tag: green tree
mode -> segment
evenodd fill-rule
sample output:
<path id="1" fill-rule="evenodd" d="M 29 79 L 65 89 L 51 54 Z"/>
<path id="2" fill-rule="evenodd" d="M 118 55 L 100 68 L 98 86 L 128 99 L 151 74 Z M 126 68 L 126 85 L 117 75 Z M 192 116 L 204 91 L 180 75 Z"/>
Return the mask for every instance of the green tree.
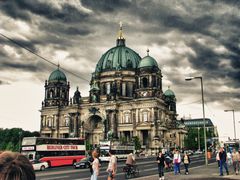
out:
<path id="1" fill-rule="evenodd" d="M 23 137 L 30 137 L 34 136 L 39 137 L 40 135 L 40 133 L 36 131 L 35 132 L 25 131 L 20 128 L 4 129 L 1 128 L 0 131 L 0 150 L 4 150 L 19 151 L 20 145 L 21 142 Z"/>
<path id="2" fill-rule="evenodd" d="M 184 144 L 185 142 L 185 147 L 188 149 L 197 150 L 198 148 L 198 128 L 196 127 L 190 127 L 192 128 L 188 128 L 188 133 L 185 139 Z M 200 149 L 204 149 L 204 128 L 201 127 L 199 130 L 200 144 Z M 207 140 L 213 139 L 211 138 L 215 136 L 213 128 L 206 128 L 206 134 Z M 208 148 L 211 145 L 209 141 L 207 144 Z"/>
<path id="3" fill-rule="evenodd" d="M 134 136 L 133 138 L 133 142 L 135 147 L 136 152 L 137 151 L 141 149 L 141 145 L 140 140 L 138 136 Z"/>

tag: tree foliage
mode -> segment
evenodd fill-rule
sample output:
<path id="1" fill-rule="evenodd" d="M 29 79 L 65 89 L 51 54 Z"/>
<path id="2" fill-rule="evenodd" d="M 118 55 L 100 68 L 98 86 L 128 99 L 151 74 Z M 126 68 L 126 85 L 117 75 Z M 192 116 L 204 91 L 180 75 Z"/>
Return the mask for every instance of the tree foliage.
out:
<path id="1" fill-rule="evenodd" d="M 39 137 L 40 135 L 40 133 L 36 131 L 32 132 L 28 131 L 24 131 L 24 130 L 20 128 L 4 129 L 0 128 L 0 151 L 6 150 L 15 151 L 19 151 L 20 145 L 23 138 L 24 137 L 32 137 L 34 136 Z"/>
<path id="2" fill-rule="evenodd" d="M 203 150 L 204 148 L 204 129 L 201 127 L 199 130 L 199 137 L 200 137 L 198 140 L 198 128 L 188 128 L 188 132 L 187 137 L 186 135 L 184 142 L 186 150 L 187 149 L 197 150 L 198 148 L 198 143 L 200 138 L 200 149 Z M 208 140 L 215 136 L 212 127 L 211 129 L 209 128 L 205 128 L 207 129 L 206 132 L 206 136 Z M 209 147 L 210 145 L 208 142 L 207 146 Z"/>
<path id="3" fill-rule="evenodd" d="M 141 144 L 140 140 L 138 136 L 134 136 L 133 139 L 134 144 L 135 148 L 136 151 L 141 149 Z"/>

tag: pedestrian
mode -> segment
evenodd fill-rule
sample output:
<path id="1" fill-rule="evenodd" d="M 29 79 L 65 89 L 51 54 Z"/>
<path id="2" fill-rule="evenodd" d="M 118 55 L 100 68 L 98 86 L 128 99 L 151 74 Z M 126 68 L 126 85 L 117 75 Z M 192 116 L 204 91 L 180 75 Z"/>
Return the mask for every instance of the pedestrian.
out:
<path id="1" fill-rule="evenodd" d="M 228 151 L 227 154 L 227 161 L 229 166 L 232 165 L 232 156 L 230 151 Z"/>
<path id="2" fill-rule="evenodd" d="M 92 171 L 91 180 L 97 180 L 97 178 L 99 175 L 99 163 L 100 165 L 98 158 L 98 154 L 96 150 L 95 149 L 92 153 L 93 160 L 92 165 Z"/>
<path id="3" fill-rule="evenodd" d="M 90 173 L 92 176 L 93 173 L 92 164 L 94 160 L 94 159 L 91 152 L 89 150 L 89 159 L 88 157 L 89 167 Z M 93 152 L 93 151 L 92 150 L 92 152 Z"/>
<path id="4" fill-rule="evenodd" d="M 189 173 L 189 172 L 188 168 L 190 163 L 190 159 L 189 154 L 188 156 L 186 152 L 184 152 L 184 156 L 183 156 L 182 160 L 184 164 L 185 170 L 185 174 L 188 175 Z"/>
<path id="5" fill-rule="evenodd" d="M 180 171 L 181 156 L 178 150 L 175 150 L 175 152 L 173 158 L 174 170 L 174 174 L 177 175 L 178 173 L 181 174 Z"/>
<path id="6" fill-rule="evenodd" d="M 160 180 L 164 180 L 164 167 L 166 164 L 164 155 L 160 150 L 158 157 L 157 155 L 157 160 L 156 158 L 158 165 L 159 179 Z"/>
<path id="7" fill-rule="evenodd" d="M 227 160 L 227 156 L 225 151 L 223 147 L 221 147 L 220 150 L 219 154 L 220 162 L 220 176 L 223 176 L 223 166 L 225 169 L 228 176 L 229 174 L 228 167 L 227 166 L 227 162 L 226 164 Z"/>
<path id="8" fill-rule="evenodd" d="M 115 179 L 116 175 L 117 165 L 117 160 L 115 156 L 113 151 L 111 150 L 109 150 L 109 155 L 110 157 L 108 166 L 107 170 L 108 174 L 108 180 L 112 180 Z"/>
<path id="9" fill-rule="evenodd" d="M 218 164 L 218 168 L 220 168 L 220 161 L 219 152 L 217 150 L 216 155 L 216 160 Z"/>
<path id="10" fill-rule="evenodd" d="M 28 159 L 23 155 L 22 154 L 8 151 L 7 151 L 0 153 L 0 179 L 3 180 L 34 180 L 36 179 L 34 170 L 32 165 Z"/>
<path id="11" fill-rule="evenodd" d="M 233 149 L 232 156 L 233 166 L 235 174 L 237 175 L 239 170 L 239 157 L 240 159 L 239 155 L 240 156 L 238 152 L 236 152 L 236 149 Z"/>

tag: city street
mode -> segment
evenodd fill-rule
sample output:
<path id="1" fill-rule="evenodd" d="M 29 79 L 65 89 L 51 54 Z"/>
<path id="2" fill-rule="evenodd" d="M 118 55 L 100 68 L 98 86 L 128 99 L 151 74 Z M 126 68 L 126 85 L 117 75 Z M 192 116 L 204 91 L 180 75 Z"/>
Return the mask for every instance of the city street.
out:
<path id="1" fill-rule="evenodd" d="M 47 169 L 45 171 L 41 172 L 36 172 L 37 180 L 54 180 L 56 179 L 61 180 L 70 179 L 75 180 L 79 179 L 84 180 L 89 180 L 90 174 L 89 169 L 73 169 L 72 165 L 67 167 L 59 167 Z M 157 174 L 157 167 L 155 161 L 155 157 L 147 157 L 149 158 L 145 158 L 137 159 L 137 164 L 140 171 L 140 177 L 148 176 Z M 191 157 L 192 162 L 190 167 L 194 167 L 199 166 L 204 164 L 204 156 L 202 155 L 195 155 Z M 124 173 L 121 171 L 124 166 L 125 161 L 120 161 L 122 162 L 118 162 L 118 168 L 117 179 L 122 180 L 120 179 L 124 179 Z M 107 176 L 106 169 L 108 164 L 104 163 L 101 168 L 100 173 L 99 180 L 105 180 Z M 209 161 L 214 163 L 215 159 L 214 159 L 213 159 Z M 180 168 L 183 169 L 183 167 Z"/>

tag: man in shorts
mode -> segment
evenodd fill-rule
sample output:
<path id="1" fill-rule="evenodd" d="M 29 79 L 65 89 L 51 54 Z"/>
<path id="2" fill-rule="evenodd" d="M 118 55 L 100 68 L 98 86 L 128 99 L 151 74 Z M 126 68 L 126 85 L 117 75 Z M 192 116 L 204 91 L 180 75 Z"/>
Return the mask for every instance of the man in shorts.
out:
<path id="1" fill-rule="evenodd" d="M 109 155 L 110 157 L 109 162 L 107 170 L 108 174 L 108 180 L 114 180 L 114 179 L 116 176 L 117 164 L 117 160 L 115 156 L 114 155 L 112 150 L 109 151 Z"/>

